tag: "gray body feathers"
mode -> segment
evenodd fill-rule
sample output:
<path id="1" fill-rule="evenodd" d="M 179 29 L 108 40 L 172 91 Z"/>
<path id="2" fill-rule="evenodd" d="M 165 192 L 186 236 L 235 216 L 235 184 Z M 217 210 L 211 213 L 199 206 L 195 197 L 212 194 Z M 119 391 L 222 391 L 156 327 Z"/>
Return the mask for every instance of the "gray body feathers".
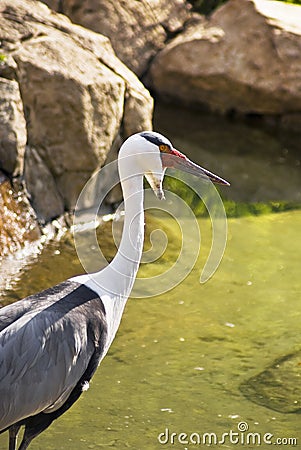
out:
<path id="1" fill-rule="evenodd" d="M 54 287 L 1 309 L 0 316 L 0 431 L 26 418 L 43 412 L 48 414 L 57 410 L 64 404 L 79 381 L 83 377 L 92 358 L 97 358 L 93 361 L 93 373 L 87 375 L 88 382 L 102 358 L 102 353 L 107 337 L 105 311 L 101 300 L 95 292 L 85 286 L 69 280 Z"/>

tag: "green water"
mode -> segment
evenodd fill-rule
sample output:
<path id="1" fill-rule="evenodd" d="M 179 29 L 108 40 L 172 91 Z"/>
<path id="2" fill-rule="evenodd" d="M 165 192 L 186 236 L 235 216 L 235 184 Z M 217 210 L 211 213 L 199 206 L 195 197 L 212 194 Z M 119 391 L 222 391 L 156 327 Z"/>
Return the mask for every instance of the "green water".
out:
<path id="1" fill-rule="evenodd" d="M 154 298 L 139 300 L 131 299 L 128 303 L 118 335 L 109 353 L 98 370 L 89 389 L 73 408 L 32 444 L 33 449 L 131 448 L 135 449 L 186 448 L 179 443 L 162 445 L 157 440 L 158 434 L 168 428 L 174 433 L 212 432 L 220 436 L 231 429 L 237 431 L 238 422 L 247 421 L 250 432 L 271 433 L 278 437 L 295 437 L 301 440 L 299 429 L 300 419 L 299 414 L 283 414 L 258 405 L 246 399 L 239 390 L 240 384 L 272 363 L 274 359 L 300 349 L 300 324 L 301 320 L 300 297 L 301 286 L 300 269 L 301 242 L 300 237 L 301 211 L 229 220 L 229 237 L 225 256 L 215 276 L 207 284 L 199 285 L 199 274 L 209 247 L 210 239 L 207 220 L 203 219 L 199 221 L 204 238 L 204 245 L 195 268 L 182 284 L 170 292 Z M 38 285 L 29 281 L 39 279 L 39 289 L 46 286 L 80 270 L 72 250 L 69 239 L 65 238 L 60 247 L 51 246 L 46 249 L 40 259 L 18 282 L 15 292 L 21 296 L 24 285 L 24 294 L 37 289 Z M 171 220 L 166 226 L 169 239 L 177 238 L 178 230 Z M 140 275 L 149 274 L 149 266 L 140 270 Z M 228 442 L 218 448 L 237 448 Z M 0 437 L 1 448 L 4 448 L 5 436 Z M 166 259 L 175 257 L 167 252 Z M 196 444 L 188 448 L 199 448 Z"/>
<path id="2" fill-rule="evenodd" d="M 71 409 L 32 443 L 32 450 L 76 450 L 106 448 L 143 450 L 208 448 L 204 445 L 179 443 L 179 433 L 185 433 L 196 442 L 196 434 L 215 433 L 219 441 L 224 433 L 238 432 L 238 423 L 247 422 L 250 433 L 258 433 L 262 442 L 266 433 L 271 433 L 270 442 L 275 443 L 277 438 L 297 438 L 297 445 L 293 446 L 286 441 L 279 448 L 301 448 L 300 414 L 296 413 L 285 413 L 271 409 L 257 404 L 241 392 L 241 385 L 273 364 L 276 359 L 301 351 L 300 327 L 301 321 L 300 293 L 301 289 L 300 265 L 301 253 L 301 210 L 228 219 L 228 242 L 222 263 L 211 280 L 201 286 L 199 277 L 211 244 L 210 220 L 203 218 L 198 219 L 202 235 L 202 246 L 198 260 L 189 276 L 178 286 L 168 293 L 151 298 L 129 300 L 118 334 L 109 352 L 94 377 L 89 389 Z M 40 255 L 20 272 L 16 281 L 3 292 L 3 304 L 45 288 L 82 271 L 70 238 L 67 234 L 61 242 L 48 245 Z M 236 149 L 231 157 L 234 167 L 232 174 L 222 150 L 215 154 L 216 160 L 221 156 L 221 167 L 205 164 L 210 168 L 234 183 L 233 192 L 222 191 L 222 196 L 239 201 L 259 201 L 255 194 L 255 185 L 263 184 L 260 177 L 247 188 L 255 195 L 247 197 L 237 179 L 244 179 L 239 167 L 241 156 Z M 280 163 L 281 175 L 292 170 L 292 176 L 286 175 L 284 189 L 281 195 L 275 187 L 265 194 L 263 201 L 297 201 L 300 184 L 294 174 L 300 169 L 293 149 L 285 164 Z M 140 278 L 165 269 L 167 263 L 175 259 L 178 251 L 179 229 L 172 219 L 165 216 L 163 226 L 171 243 L 163 256 L 153 264 L 142 266 L 139 272 Z M 240 444 L 231 443 L 227 437 L 213 448 L 251 449 L 272 448 L 270 444 L 243 444 L 244 433 L 239 432 Z M 99 232 L 100 240 L 108 257 L 112 257 L 115 250 L 109 237 L 111 224 L 107 223 Z M 261 162 L 271 169 L 265 176 L 272 177 L 277 161 L 256 157 L 253 166 L 259 167 Z M 198 123 L 194 128 L 189 125 L 191 139 L 188 146 L 192 154 L 200 133 Z M 176 435 L 165 444 L 159 442 L 158 435 L 167 429 Z M 160 218 L 147 215 L 148 231 L 160 225 Z M 6 448 L 7 435 L 0 435 L 0 448 Z M 301 403 L 300 388 L 296 386 L 295 401 Z M 165 120 L 161 119 L 161 129 L 169 134 Z M 174 131 L 174 139 L 179 142 L 184 139 Z M 252 134 L 252 129 L 244 125 L 246 129 Z M 214 132 L 206 125 L 209 134 Z M 255 129 L 256 136 L 263 136 Z M 279 387 L 275 386 L 275 396 Z"/>

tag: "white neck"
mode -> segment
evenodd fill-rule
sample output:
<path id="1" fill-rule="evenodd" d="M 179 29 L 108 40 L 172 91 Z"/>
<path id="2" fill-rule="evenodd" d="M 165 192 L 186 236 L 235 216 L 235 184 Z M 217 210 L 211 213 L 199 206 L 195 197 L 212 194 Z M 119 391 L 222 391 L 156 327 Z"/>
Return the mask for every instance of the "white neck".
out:
<path id="1" fill-rule="evenodd" d="M 118 251 L 116 255 L 110 264 L 99 272 L 94 273 L 72 278 L 72 280 L 82 283 L 94 291 L 99 295 L 105 306 L 108 325 L 108 340 L 106 344 L 105 353 L 110 345 L 115 335 L 119 325 L 126 302 L 131 292 L 136 276 L 141 258 L 143 247 L 144 233 L 143 182 L 143 175 L 134 169 L 133 165 L 122 164 L 122 159 L 119 163 L 119 170 L 124 199 L 125 209 L 125 216 L 122 236 Z M 133 172 L 136 175 L 128 175 Z"/>
<path id="2" fill-rule="evenodd" d="M 135 175 L 123 180 L 122 185 L 125 211 L 122 238 L 117 253 L 109 267 L 115 274 L 114 279 L 118 281 L 120 292 L 127 297 L 129 296 L 139 267 L 143 248 L 144 234 L 144 219 L 143 196 L 143 175 Z"/>

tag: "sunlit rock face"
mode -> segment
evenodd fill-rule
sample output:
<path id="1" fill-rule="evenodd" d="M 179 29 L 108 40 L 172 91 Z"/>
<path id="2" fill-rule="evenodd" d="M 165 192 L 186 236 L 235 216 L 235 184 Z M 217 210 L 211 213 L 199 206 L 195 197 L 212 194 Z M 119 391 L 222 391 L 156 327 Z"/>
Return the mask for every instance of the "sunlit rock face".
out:
<path id="1" fill-rule="evenodd" d="M 48 6 L 68 16 L 73 22 L 109 37 L 117 56 L 132 70 L 140 76 L 147 70 L 151 59 L 164 47 L 171 34 L 181 31 L 189 18 L 191 5 L 186 0 L 154 0 L 148 1 L 126 0 L 65 0 L 61 3 L 57 0 L 43 0 Z"/>
<path id="2" fill-rule="evenodd" d="M 118 136 L 126 137 L 131 133 L 151 128 L 153 103 L 151 96 L 138 79 L 115 55 L 108 38 L 71 23 L 69 19 L 50 10 L 45 4 L 31 0 L 2 0 L 0 11 L 0 87 L 1 91 L 0 116 L 6 118 L 5 129 L 0 126 L 0 132 L 7 137 L 0 144 L 0 167 L 11 176 L 23 176 L 30 200 L 39 220 L 44 223 L 74 208 L 80 191 L 93 172 L 103 164 L 110 149 Z"/>
<path id="3" fill-rule="evenodd" d="M 229 0 L 208 18 L 199 17 L 165 47 L 153 60 L 150 73 L 150 82 L 157 93 L 163 96 L 179 100 L 185 103 L 208 107 L 212 110 L 224 113 L 229 112 L 250 113 L 281 116 L 285 122 L 301 121 L 301 7 L 276 1 L 262 0 Z"/>
<path id="4" fill-rule="evenodd" d="M 14 176 L 21 174 L 23 170 L 24 155 L 26 142 L 27 138 L 26 123 L 24 116 L 23 107 L 18 83 L 16 81 L 4 78 L 0 78 L 0 166 L 8 173 Z"/>

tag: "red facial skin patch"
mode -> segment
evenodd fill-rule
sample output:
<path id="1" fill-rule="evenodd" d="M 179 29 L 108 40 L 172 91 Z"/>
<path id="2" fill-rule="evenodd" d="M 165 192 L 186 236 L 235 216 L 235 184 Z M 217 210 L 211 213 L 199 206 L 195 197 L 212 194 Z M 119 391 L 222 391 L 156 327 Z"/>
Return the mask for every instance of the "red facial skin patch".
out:
<path id="1" fill-rule="evenodd" d="M 170 155 L 171 154 L 178 157 L 183 159 L 186 160 L 187 160 L 187 157 L 179 151 L 175 149 L 171 149 L 170 151 Z"/>

